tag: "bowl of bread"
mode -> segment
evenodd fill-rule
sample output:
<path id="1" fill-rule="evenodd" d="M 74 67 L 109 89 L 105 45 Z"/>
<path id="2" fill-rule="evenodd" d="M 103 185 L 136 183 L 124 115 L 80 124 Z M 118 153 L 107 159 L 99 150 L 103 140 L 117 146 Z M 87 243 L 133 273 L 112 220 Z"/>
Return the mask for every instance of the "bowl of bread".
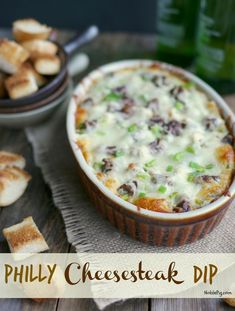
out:
<path id="1" fill-rule="evenodd" d="M 68 96 L 71 86 L 71 82 L 68 73 L 68 61 L 70 56 L 82 45 L 93 39 L 98 33 L 97 27 L 93 26 L 89 27 L 84 33 L 77 35 L 62 47 L 58 42 L 52 40 L 52 28 L 39 22 L 34 19 L 30 18 L 14 21 L 12 31 L 13 39 L 5 38 L 0 38 L 0 125 L 14 127 L 22 127 L 35 124 L 42 121 L 52 113 Z"/>

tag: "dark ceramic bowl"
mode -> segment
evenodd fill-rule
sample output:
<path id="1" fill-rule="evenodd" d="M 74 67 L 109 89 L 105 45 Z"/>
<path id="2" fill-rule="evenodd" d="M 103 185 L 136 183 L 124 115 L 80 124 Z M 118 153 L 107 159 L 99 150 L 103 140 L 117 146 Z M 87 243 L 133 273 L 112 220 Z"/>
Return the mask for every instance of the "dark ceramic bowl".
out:
<path id="1" fill-rule="evenodd" d="M 97 36 L 98 32 L 98 28 L 95 26 L 91 26 L 85 31 L 81 34 L 78 34 L 63 46 L 55 42 L 54 43 L 58 46 L 58 50 L 57 54 L 61 61 L 61 70 L 56 76 L 52 77 L 48 83 L 36 92 L 28 96 L 23 97 L 18 99 L 0 99 L 0 108 L 7 108 L 14 107 L 14 108 L 23 106 L 30 105 L 35 102 L 38 102 L 46 98 L 52 94 L 61 84 L 64 80 L 67 73 L 67 66 L 69 57 L 77 50 L 83 45 L 89 42 Z"/>
<path id="2" fill-rule="evenodd" d="M 21 105 L 14 107 L 0 107 L 0 114 L 6 114 L 19 113 L 33 110 L 44 106 L 52 102 L 62 95 L 67 87 L 68 87 L 69 79 L 67 72 L 65 72 L 65 76 L 63 80 L 56 90 L 55 90 L 49 95 L 42 99 L 38 101 L 35 100 L 35 101 L 27 105 Z"/>
<path id="3" fill-rule="evenodd" d="M 0 126 L 8 127 L 13 128 L 24 128 L 29 126 L 33 126 L 39 124 L 51 117 L 58 107 L 70 99 L 70 96 L 72 92 L 72 82 L 69 78 L 69 82 L 63 93 L 55 98 L 54 100 L 48 101 L 45 105 L 26 111 L 19 111 L 15 113 L 0 113 Z"/>
<path id="4" fill-rule="evenodd" d="M 161 246 L 178 246 L 193 242 L 202 238 L 209 233 L 219 224 L 232 201 L 235 194 L 235 182 L 234 179 L 228 191 L 217 200 L 199 209 L 183 213 L 162 213 L 144 209 L 139 209 L 134 205 L 121 199 L 112 192 L 99 181 L 88 165 L 76 143 L 75 114 L 77 105 L 76 100 L 82 94 L 81 99 L 94 81 L 107 73 L 124 68 L 132 68 L 142 66 L 156 66 L 174 73 L 187 80 L 192 81 L 210 97 L 216 102 L 234 137 L 235 136 L 234 115 L 223 99 L 209 86 L 199 78 L 189 72 L 174 66 L 158 62 L 143 60 L 128 60 L 109 64 L 94 71 L 81 81 L 75 90 L 74 95 L 69 104 L 67 115 L 67 131 L 70 144 L 79 166 L 79 173 L 86 188 L 94 204 L 101 213 L 115 226 L 123 233 L 129 234 L 132 238 L 154 245 Z"/>

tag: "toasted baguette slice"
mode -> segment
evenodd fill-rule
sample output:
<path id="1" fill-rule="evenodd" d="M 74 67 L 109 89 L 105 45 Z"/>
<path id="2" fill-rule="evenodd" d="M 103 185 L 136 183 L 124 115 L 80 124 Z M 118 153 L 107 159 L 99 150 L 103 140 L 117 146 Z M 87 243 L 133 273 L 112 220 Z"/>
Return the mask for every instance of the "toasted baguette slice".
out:
<path id="1" fill-rule="evenodd" d="M 26 60 L 29 56 L 29 52 L 21 46 L 15 42 L 14 41 L 10 41 L 6 39 L 2 39 L 1 41 L 0 39 L 0 70 L 1 70 L 6 73 L 12 74 L 16 73 L 19 68 Z"/>
<path id="2" fill-rule="evenodd" d="M 29 18 L 30 19 L 24 19 L 18 20 L 13 23 L 13 33 L 16 40 L 20 42 L 36 39 L 40 39 L 45 40 L 49 38 L 52 29 L 49 27 L 45 25 L 40 24 L 37 20 Z"/>
<path id="3" fill-rule="evenodd" d="M 26 62 L 21 67 L 19 71 L 19 74 L 25 74 L 25 73 L 33 76 L 36 81 L 38 87 L 40 87 L 46 84 L 47 83 L 47 79 L 38 73 L 31 64 L 32 63 Z"/>
<path id="4" fill-rule="evenodd" d="M 43 75 L 54 75 L 58 73 L 59 73 L 61 66 L 60 58 L 59 57 L 54 55 L 55 56 L 45 56 L 38 58 L 34 61 L 34 66 L 37 72 Z"/>
<path id="5" fill-rule="evenodd" d="M 36 253 L 42 252 L 48 250 L 49 248 L 44 238 L 37 227 L 31 216 L 26 218 L 22 222 L 7 228 L 3 229 L 3 234 L 7 241 L 11 252 L 12 252 L 15 260 L 26 258 Z M 24 255 L 19 255 L 22 254 Z"/>
<path id="6" fill-rule="evenodd" d="M 27 172 L 17 167 L 7 167 L 4 169 L 0 170 L 0 207 L 3 207 L 11 205 L 21 197 L 25 191 L 26 188 L 31 177 Z"/>
<path id="7" fill-rule="evenodd" d="M 5 169 L 7 167 L 17 167 L 21 169 L 23 169 L 24 168 L 26 163 L 25 162 L 25 158 L 22 156 L 18 154 L 13 153 L 5 151 L 0 151 L 0 170 L 3 169 Z"/>
<path id="8" fill-rule="evenodd" d="M 31 73 L 24 71 L 23 72 L 19 71 L 19 72 L 5 80 L 5 85 L 8 92 L 9 96 L 11 99 L 15 99 L 23 97 L 31 94 L 37 91 L 38 90 L 38 86 L 35 78 L 32 73 Z"/>
<path id="9" fill-rule="evenodd" d="M 37 58 L 41 56 L 54 55 L 56 54 L 58 49 L 57 45 L 49 41 L 37 39 L 28 41 L 22 43 L 22 46 L 30 53 L 30 57 L 33 59 Z"/>
<path id="10" fill-rule="evenodd" d="M 2 98 L 6 97 L 6 93 L 7 94 L 6 92 L 5 85 L 4 79 L 5 81 L 6 76 L 5 74 L 0 72 L 0 98 Z"/>

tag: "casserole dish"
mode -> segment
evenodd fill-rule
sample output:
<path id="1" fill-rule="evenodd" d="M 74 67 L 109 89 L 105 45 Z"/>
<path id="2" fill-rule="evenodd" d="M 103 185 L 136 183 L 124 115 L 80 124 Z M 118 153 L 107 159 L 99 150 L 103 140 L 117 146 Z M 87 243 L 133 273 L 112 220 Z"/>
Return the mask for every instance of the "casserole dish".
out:
<path id="1" fill-rule="evenodd" d="M 99 181 L 90 165 L 88 165 L 78 145 L 77 134 L 77 130 L 75 125 L 77 110 L 77 106 L 86 96 L 92 85 L 93 85 L 104 76 L 116 74 L 119 70 L 135 70 L 135 68 L 148 68 L 153 67 L 171 74 L 186 82 L 193 82 L 200 91 L 205 94 L 211 101 L 215 102 L 220 111 L 227 126 L 230 130 L 230 134 L 234 135 L 234 131 L 233 122 L 234 118 L 233 114 L 223 100 L 217 93 L 201 80 L 190 73 L 174 66 L 152 61 L 142 60 L 130 60 L 110 64 L 102 67 L 94 71 L 89 75 L 79 84 L 69 105 L 67 119 L 67 127 L 68 135 L 71 146 L 79 164 L 79 172 L 86 187 L 97 208 L 101 211 L 104 216 L 122 232 L 128 233 L 131 237 L 147 243 L 158 245 L 176 246 L 195 241 L 210 232 L 220 222 L 230 203 L 234 195 L 234 182 L 233 180 L 226 185 L 230 187 L 219 196 L 204 206 L 190 209 L 186 212 L 181 212 L 173 213 L 168 211 L 163 213 L 156 209 L 154 210 L 148 209 L 143 205 L 139 207 L 119 197 L 112 192 Z M 234 164 L 234 154 L 232 149 L 232 164 Z M 162 193 L 166 188 L 160 188 Z M 191 167 L 196 165 L 193 161 Z M 198 107 L 190 107 L 194 110 Z"/>

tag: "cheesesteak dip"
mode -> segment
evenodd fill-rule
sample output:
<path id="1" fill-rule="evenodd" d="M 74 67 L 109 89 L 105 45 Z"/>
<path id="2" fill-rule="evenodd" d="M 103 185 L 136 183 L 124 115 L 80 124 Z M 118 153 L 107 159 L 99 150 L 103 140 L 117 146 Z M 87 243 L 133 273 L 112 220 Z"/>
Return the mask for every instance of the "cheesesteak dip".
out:
<path id="1" fill-rule="evenodd" d="M 82 152 L 85 159 L 99 180 L 115 194 L 141 208 L 159 212 L 172 213 L 179 213 L 197 209 L 215 200 L 225 193 L 230 185 L 234 167 L 233 138 L 223 120 L 215 103 L 209 99 L 207 95 L 197 88 L 192 82 L 182 79 L 177 75 L 157 66 L 145 66 L 123 69 L 106 74 L 92 83 L 84 98 L 76 98 L 77 108 L 75 116 L 77 139 L 77 143 Z"/>

